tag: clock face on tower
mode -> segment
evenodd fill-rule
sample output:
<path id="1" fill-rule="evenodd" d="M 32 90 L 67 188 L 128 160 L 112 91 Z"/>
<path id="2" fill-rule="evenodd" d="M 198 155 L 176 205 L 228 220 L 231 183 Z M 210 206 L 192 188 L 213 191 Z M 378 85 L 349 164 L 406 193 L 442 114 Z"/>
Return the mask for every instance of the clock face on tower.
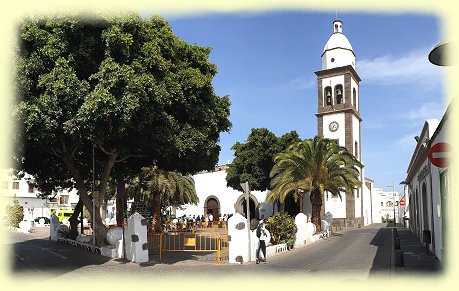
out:
<path id="1" fill-rule="evenodd" d="M 339 124 L 335 121 L 331 121 L 333 122 L 330 122 L 329 126 L 329 130 L 332 132 L 336 132 L 338 130 L 339 126 Z"/>

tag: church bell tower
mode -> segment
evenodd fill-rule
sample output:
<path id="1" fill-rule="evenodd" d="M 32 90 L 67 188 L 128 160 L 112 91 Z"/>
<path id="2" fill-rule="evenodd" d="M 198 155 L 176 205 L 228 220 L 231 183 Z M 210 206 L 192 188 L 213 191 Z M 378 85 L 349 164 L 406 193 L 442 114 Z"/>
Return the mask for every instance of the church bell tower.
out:
<path id="1" fill-rule="evenodd" d="M 334 140 L 340 145 L 343 146 L 361 162 L 360 124 L 362 120 L 360 116 L 360 100 L 359 84 L 361 80 L 355 69 L 355 54 L 349 41 L 342 31 L 343 25 L 342 21 L 336 19 L 333 23 L 333 33 L 325 45 L 322 54 L 322 70 L 315 72 L 318 84 L 318 111 L 317 115 L 318 135 Z M 323 210 L 325 213 L 329 211 L 333 214 L 333 217 L 338 219 L 343 218 L 346 225 L 360 223 L 358 218 L 362 218 L 362 201 L 361 188 L 354 190 L 353 196 L 350 192 L 346 194 L 342 193 L 343 200 L 333 198 L 330 193 L 325 193 L 324 202 L 325 206 Z M 363 180 L 363 176 L 361 172 L 361 181 Z"/>

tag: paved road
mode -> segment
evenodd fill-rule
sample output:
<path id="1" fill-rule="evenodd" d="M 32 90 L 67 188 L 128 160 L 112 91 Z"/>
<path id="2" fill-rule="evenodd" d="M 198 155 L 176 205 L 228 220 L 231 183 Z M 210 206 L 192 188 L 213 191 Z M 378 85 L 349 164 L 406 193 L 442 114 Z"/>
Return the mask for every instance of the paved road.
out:
<path id="1" fill-rule="evenodd" d="M 340 231 L 331 237 L 306 246 L 271 257 L 266 264 L 249 263 L 241 265 L 228 264 L 227 262 L 220 264 L 208 259 L 208 255 L 188 253 L 175 253 L 166 254 L 164 260 L 160 263 L 157 257 L 152 256 L 150 262 L 140 265 L 120 260 L 105 258 L 77 248 L 53 242 L 48 239 L 48 228 L 33 228 L 31 234 L 25 234 L 9 231 L 14 246 L 10 249 L 12 259 L 11 266 L 14 274 L 35 273 L 49 279 L 54 278 L 83 278 L 118 277 L 122 274 L 131 273 L 141 276 L 160 279 L 167 275 L 211 275 L 215 274 L 236 275 L 259 274 L 265 276 L 280 274 L 304 275 L 308 276 L 327 275 L 333 274 L 333 279 L 339 280 L 348 279 L 366 280 L 374 275 L 388 274 L 390 269 L 391 230 L 381 223 L 360 228 L 350 228 Z"/>

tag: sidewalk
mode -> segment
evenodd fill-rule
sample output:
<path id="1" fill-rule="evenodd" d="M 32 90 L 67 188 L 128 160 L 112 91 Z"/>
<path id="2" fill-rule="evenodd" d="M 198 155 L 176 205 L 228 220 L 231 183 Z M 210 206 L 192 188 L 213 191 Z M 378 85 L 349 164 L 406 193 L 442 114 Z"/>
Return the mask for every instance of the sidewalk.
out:
<path id="1" fill-rule="evenodd" d="M 396 241 L 394 235 L 392 235 L 392 252 L 391 257 L 392 259 L 391 270 L 393 274 L 416 272 L 420 272 L 441 273 L 442 267 L 440 260 L 433 255 L 430 251 L 426 252 L 426 247 L 424 243 L 413 234 L 409 228 L 404 228 L 403 225 L 398 224 L 395 228 L 392 226 L 387 226 L 397 231 L 400 243 L 400 250 L 396 249 Z"/>

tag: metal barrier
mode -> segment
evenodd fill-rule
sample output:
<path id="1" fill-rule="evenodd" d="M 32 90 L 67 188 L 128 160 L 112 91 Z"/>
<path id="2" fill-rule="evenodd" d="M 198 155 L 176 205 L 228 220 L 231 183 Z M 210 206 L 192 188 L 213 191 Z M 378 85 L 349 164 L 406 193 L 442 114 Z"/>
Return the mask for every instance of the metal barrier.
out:
<path id="1" fill-rule="evenodd" d="M 222 235 L 218 233 L 197 233 L 175 232 L 171 232 L 155 233 L 151 232 L 147 234 L 149 248 L 149 252 L 159 254 L 160 262 L 162 259 L 163 252 L 217 252 L 217 262 L 220 263 L 221 261 L 222 248 L 224 253 L 226 253 L 228 249 L 228 236 L 225 234 Z"/>

